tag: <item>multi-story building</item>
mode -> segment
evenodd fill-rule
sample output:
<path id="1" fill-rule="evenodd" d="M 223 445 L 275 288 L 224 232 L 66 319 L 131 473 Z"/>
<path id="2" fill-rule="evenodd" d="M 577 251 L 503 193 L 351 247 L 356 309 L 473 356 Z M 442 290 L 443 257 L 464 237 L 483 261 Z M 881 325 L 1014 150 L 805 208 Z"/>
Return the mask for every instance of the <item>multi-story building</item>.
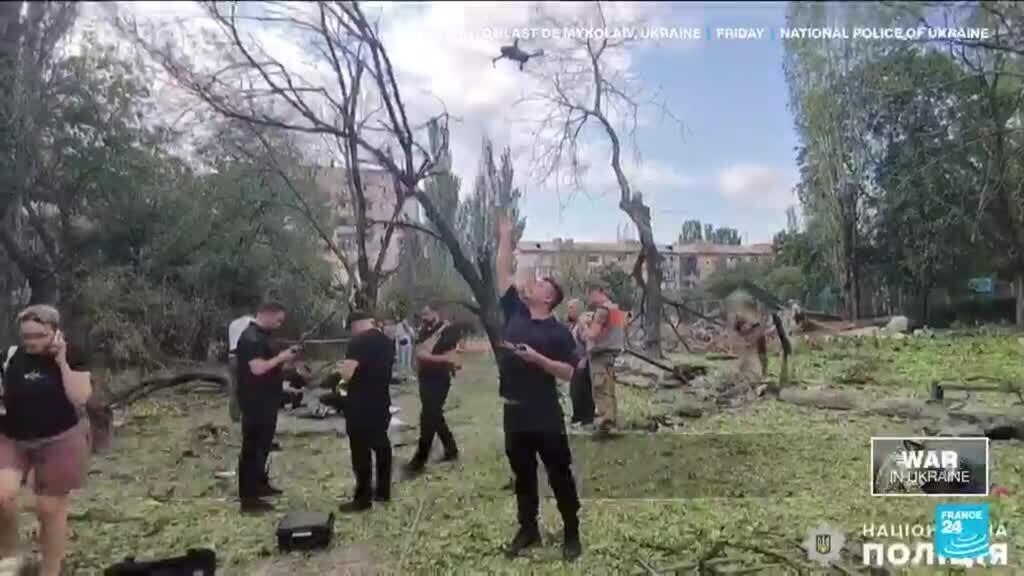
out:
<path id="1" fill-rule="evenodd" d="M 632 240 L 613 242 L 575 242 L 571 239 L 556 238 L 550 241 L 539 241 L 520 240 L 516 253 L 516 277 L 519 282 L 551 275 L 556 275 L 570 267 L 589 272 L 609 264 L 620 266 L 625 272 L 631 272 L 640 250 L 640 241 Z M 773 244 L 723 245 L 704 243 L 658 245 L 663 260 L 664 287 L 668 289 L 694 288 L 718 271 L 731 269 L 742 262 L 758 262 L 771 257 L 773 253 Z"/>
<path id="2" fill-rule="evenodd" d="M 334 231 L 334 242 L 348 257 L 348 261 L 354 265 L 357 252 L 356 229 L 348 186 L 346 169 L 339 167 L 322 167 L 317 169 L 315 180 L 319 189 L 328 196 L 337 216 L 337 225 Z M 366 215 L 368 222 L 388 222 L 392 217 L 397 199 L 391 174 L 378 167 L 364 167 L 361 172 L 366 206 Z M 400 248 L 403 235 L 409 232 L 396 226 L 386 250 L 381 270 L 388 272 L 398 268 Z M 366 243 L 366 249 L 372 265 L 381 249 L 385 232 L 384 224 L 368 224 Z M 409 199 L 402 208 L 401 221 L 419 222 L 418 203 Z M 325 257 L 334 267 L 339 281 L 344 282 L 347 278 L 344 267 L 334 254 L 329 250 Z"/>

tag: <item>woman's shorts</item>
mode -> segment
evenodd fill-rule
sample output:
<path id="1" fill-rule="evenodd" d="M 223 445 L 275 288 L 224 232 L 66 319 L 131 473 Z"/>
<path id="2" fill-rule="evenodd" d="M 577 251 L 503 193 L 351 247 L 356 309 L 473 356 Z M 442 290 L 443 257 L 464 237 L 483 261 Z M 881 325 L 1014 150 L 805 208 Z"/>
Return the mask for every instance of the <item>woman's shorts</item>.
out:
<path id="1" fill-rule="evenodd" d="M 37 495 L 54 496 L 63 496 L 74 490 L 81 488 L 84 481 L 88 456 L 90 451 L 88 425 L 83 419 L 78 425 L 54 437 L 30 441 L 19 441 L 0 435 L 0 469 L 17 469 L 27 478 L 29 470 L 34 472 L 34 491 Z"/>

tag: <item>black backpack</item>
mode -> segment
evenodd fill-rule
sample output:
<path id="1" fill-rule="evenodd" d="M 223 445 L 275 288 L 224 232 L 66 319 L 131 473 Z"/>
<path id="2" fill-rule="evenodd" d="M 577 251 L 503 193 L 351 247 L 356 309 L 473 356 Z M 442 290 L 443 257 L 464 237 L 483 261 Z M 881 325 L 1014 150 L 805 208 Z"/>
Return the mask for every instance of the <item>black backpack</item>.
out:
<path id="1" fill-rule="evenodd" d="M 128 557 L 124 561 L 107 568 L 104 572 L 104 576 L 214 576 L 216 571 L 216 553 L 209 549 L 190 549 L 182 556 L 158 560 L 138 562 L 134 557 Z"/>

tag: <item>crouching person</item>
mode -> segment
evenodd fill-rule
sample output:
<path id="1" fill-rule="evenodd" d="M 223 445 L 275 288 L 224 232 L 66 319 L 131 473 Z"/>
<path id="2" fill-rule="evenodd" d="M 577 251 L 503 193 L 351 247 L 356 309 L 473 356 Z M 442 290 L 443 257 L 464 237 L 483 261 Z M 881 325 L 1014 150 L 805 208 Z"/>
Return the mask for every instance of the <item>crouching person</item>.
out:
<path id="1" fill-rule="evenodd" d="M 32 473 L 37 515 L 40 526 L 41 576 L 59 576 L 67 545 L 67 518 L 69 494 L 82 486 L 89 449 L 88 423 L 80 416 L 92 392 L 91 377 L 80 355 L 69 352 L 61 330 L 59 312 L 50 306 L 30 306 L 17 316 L 20 345 L 6 351 L 3 374 L 3 405 L 5 412 L 0 419 L 0 553 L 0 574 L 15 573 L 20 563 L 16 555 L 18 545 L 17 510 L 18 492 L 25 478 Z"/>

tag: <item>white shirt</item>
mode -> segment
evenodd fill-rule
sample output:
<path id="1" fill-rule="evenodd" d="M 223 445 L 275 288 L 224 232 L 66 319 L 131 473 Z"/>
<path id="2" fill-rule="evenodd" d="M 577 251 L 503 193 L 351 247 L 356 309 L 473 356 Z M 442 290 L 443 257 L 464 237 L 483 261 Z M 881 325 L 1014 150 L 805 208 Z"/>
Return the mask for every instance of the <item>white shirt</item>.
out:
<path id="1" fill-rule="evenodd" d="M 401 341 L 403 338 L 407 340 L 405 346 L 408 346 L 411 342 L 412 337 L 412 333 L 407 323 L 403 321 L 398 326 L 396 330 L 396 336 L 395 341 L 397 346 L 401 348 L 402 346 Z"/>
<path id="2" fill-rule="evenodd" d="M 234 353 L 241 335 L 251 322 L 252 322 L 256 319 L 252 316 L 246 315 L 233 320 L 229 325 L 228 330 L 229 352 Z"/>

